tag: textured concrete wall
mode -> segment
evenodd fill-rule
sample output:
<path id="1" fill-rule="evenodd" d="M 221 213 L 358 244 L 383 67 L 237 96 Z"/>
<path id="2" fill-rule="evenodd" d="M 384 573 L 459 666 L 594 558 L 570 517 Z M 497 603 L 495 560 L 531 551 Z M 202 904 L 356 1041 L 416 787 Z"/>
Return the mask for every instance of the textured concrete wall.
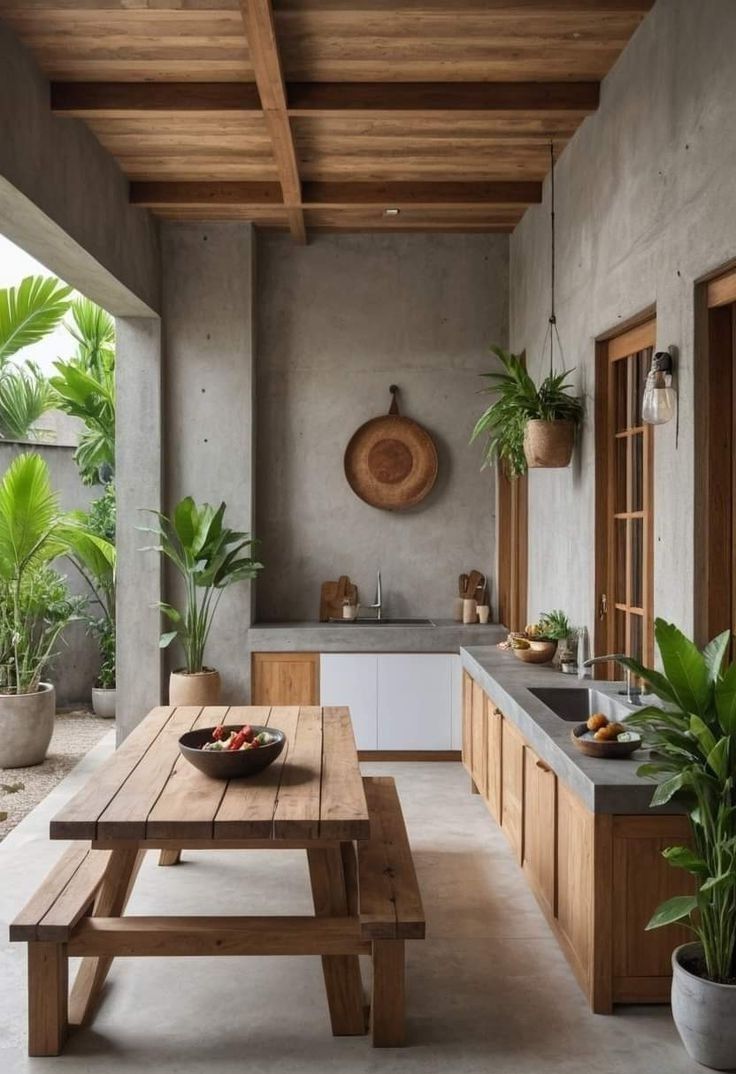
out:
<path id="1" fill-rule="evenodd" d="M 730 0 L 659 0 L 603 84 L 600 111 L 586 122 L 562 155 L 557 172 L 559 324 L 568 365 L 576 367 L 575 380 L 587 396 L 588 412 L 581 448 L 569 470 L 533 472 L 530 479 L 530 614 L 549 606 L 563 606 L 578 623 L 594 623 L 594 339 L 656 303 L 658 348 L 679 347 L 679 443 L 675 423 L 655 429 L 655 612 L 691 629 L 693 617 L 693 474 L 694 280 L 736 256 L 736 5 Z M 548 183 L 543 204 L 528 211 L 511 241 L 511 344 L 516 351 L 526 347 L 530 368 L 538 374 L 546 367 L 541 349 L 548 312 Z"/>
<path id="2" fill-rule="evenodd" d="M 58 702 L 63 705 L 90 702 L 92 684 L 97 676 L 99 664 L 99 652 L 95 640 L 89 636 L 83 623 L 75 621 L 65 630 L 59 648 L 59 654 L 52 666 L 48 676 L 56 688 Z M 32 451 L 42 457 L 48 465 L 52 487 L 58 494 L 62 510 L 86 510 L 91 500 L 100 495 L 102 490 L 86 487 L 81 483 L 71 447 L 44 446 L 39 444 L 18 444 L 0 443 L 0 475 L 2 475 L 15 457 L 21 453 Z M 59 572 L 67 576 L 71 593 L 89 595 L 89 587 L 72 565 L 62 560 L 56 566 Z"/>
<path id="3" fill-rule="evenodd" d="M 161 510 L 163 502 L 162 455 L 162 363 L 161 325 L 158 318 L 120 318 L 116 323 L 116 411 L 117 572 L 116 617 L 117 730 L 119 739 L 125 737 L 153 707 L 163 701 L 162 662 L 159 644 L 162 617 L 155 606 L 162 596 L 162 563 L 159 554 L 140 550 L 155 541 L 137 527 L 149 524 L 150 517 L 143 514 L 144 509 Z"/>
<path id="4" fill-rule="evenodd" d="M 151 215 L 128 204 L 128 182 L 110 156 L 81 121 L 53 117 L 49 109 L 49 87 L 30 55 L 0 20 L 0 230 L 54 272 L 116 315 L 146 315 L 159 307 L 158 227 Z"/>
<path id="5" fill-rule="evenodd" d="M 347 573 L 358 583 L 362 600 L 373 601 L 376 567 L 383 568 L 385 608 L 389 614 L 447 616 L 457 592 L 457 574 L 472 567 L 493 572 L 494 489 L 489 471 L 479 472 L 479 449 L 467 447 L 473 423 L 481 408 L 479 372 L 489 369 L 488 345 L 507 341 L 508 239 L 504 236 L 422 235 L 351 235 L 318 237 L 301 249 L 283 235 L 259 235 L 257 399 L 257 529 L 266 569 L 258 587 L 258 619 L 315 619 L 318 615 L 320 582 Z M 425 502 L 410 512 L 379 511 L 360 501 L 349 488 L 343 472 L 344 450 L 353 432 L 367 419 L 388 411 L 390 383 L 398 383 L 403 410 L 431 430 L 438 446 L 440 470 L 436 487 Z"/>
<path id="6" fill-rule="evenodd" d="M 230 223 L 208 225 L 170 224 L 162 229 L 165 366 L 164 457 L 167 507 L 169 511 L 184 495 L 192 495 L 198 502 L 227 503 L 226 521 L 233 529 L 252 530 L 253 344 L 253 233 L 251 225 Z M 223 698 L 229 702 L 246 702 L 248 695 L 247 631 L 251 621 L 250 583 L 241 583 L 224 592 L 206 655 L 208 663 L 217 667 L 223 679 Z M 171 576 L 166 580 L 169 597 L 182 595 Z M 175 666 L 182 664 L 179 647 L 171 654 Z"/>

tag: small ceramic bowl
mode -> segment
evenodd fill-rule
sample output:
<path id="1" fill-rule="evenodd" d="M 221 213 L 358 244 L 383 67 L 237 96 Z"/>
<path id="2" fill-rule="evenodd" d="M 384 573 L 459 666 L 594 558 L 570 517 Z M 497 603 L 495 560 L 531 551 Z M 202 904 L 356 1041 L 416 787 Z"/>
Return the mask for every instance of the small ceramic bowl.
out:
<path id="1" fill-rule="evenodd" d="M 586 723 L 580 723 L 573 728 L 571 733 L 573 741 L 578 749 L 585 755 L 602 759 L 622 759 L 627 758 L 642 746 L 642 740 L 638 732 L 628 732 L 637 737 L 630 741 L 613 740 L 609 741 L 593 739 L 593 732 L 589 731 Z"/>
<path id="2" fill-rule="evenodd" d="M 557 641 L 551 640 L 538 640 L 528 639 L 530 647 L 521 649 L 517 648 L 512 649 L 515 656 L 523 662 L 541 664 L 546 663 L 552 660 L 555 654 L 557 647 Z"/>
<path id="3" fill-rule="evenodd" d="M 269 766 L 282 752 L 286 743 L 286 735 L 277 728 L 252 725 L 255 734 L 264 731 L 277 738 L 274 742 L 253 749 L 234 751 L 212 751 L 202 749 L 203 745 L 212 739 L 213 727 L 199 729 L 187 732 L 179 738 L 179 749 L 183 756 L 198 769 L 212 778 L 227 779 L 252 776 Z M 224 725 L 225 734 L 241 730 L 241 725 Z"/>

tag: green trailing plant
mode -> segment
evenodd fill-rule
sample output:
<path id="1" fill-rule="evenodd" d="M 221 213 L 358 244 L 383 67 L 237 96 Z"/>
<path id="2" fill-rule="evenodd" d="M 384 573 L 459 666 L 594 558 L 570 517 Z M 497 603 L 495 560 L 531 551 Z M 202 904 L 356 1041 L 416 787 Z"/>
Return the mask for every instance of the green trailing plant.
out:
<path id="1" fill-rule="evenodd" d="M 232 530 L 223 524 L 226 506 L 223 501 L 217 509 L 206 503 L 198 506 L 191 497 L 185 497 L 175 508 L 171 518 L 154 511 L 158 524 L 145 530 L 156 535 L 158 543 L 150 548 L 166 556 L 180 575 L 185 587 L 185 601 L 181 610 L 166 602 L 158 606 L 173 625 L 173 629 L 161 635 L 161 648 L 168 647 L 176 638 L 184 650 L 186 672 L 195 673 L 204 670 L 204 654 L 214 618 L 223 592 L 232 584 L 255 577 L 262 566 L 248 554 L 254 543 L 249 534 Z"/>
<path id="2" fill-rule="evenodd" d="M 57 405 L 67 413 L 81 420 L 85 426 L 75 456 L 83 483 L 88 485 L 108 483 L 114 475 L 115 459 L 115 338 L 114 321 L 105 311 L 88 300 L 81 297 L 72 304 L 72 324 L 67 326 L 77 345 L 76 355 L 70 360 L 60 360 L 54 363 L 57 373 L 50 381 L 58 397 Z"/>
<path id="3" fill-rule="evenodd" d="M 40 439 L 40 435 L 33 429 L 34 424 L 49 410 L 55 406 L 55 394 L 47 379 L 33 362 L 28 362 L 23 366 L 17 366 L 11 363 L 0 370 L 0 438 L 15 441 L 31 439 Z"/>
<path id="4" fill-rule="evenodd" d="M 98 643 L 101 661 L 97 685 L 106 688 L 114 688 L 116 680 L 116 662 L 115 605 L 116 587 L 115 510 L 114 487 L 108 484 L 103 496 L 91 504 L 88 512 L 74 512 L 71 516 L 73 524 L 68 533 L 69 557 L 88 585 L 92 595 L 82 616 L 89 631 Z"/>
<path id="5" fill-rule="evenodd" d="M 638 774 L 659 780 L 650 805 L 654 807 L 678 801 L 689 814 L 693 846 L 672 846 L 662 852 L 669 863 L 691 874 L 694 893 L 672 897 L 657 908 L 647 926 L 649 930 L 680 921 L 694 932 L 703 950 L 703 976 L 718 983 L 736 983 L 736 797 L 733 789 L 736 776 L 736 663 L 725 661 L 732 639 L 729 631 L 722 632 L 701 650 L 673 625 L 657 618 L 654 631 L 664 671 L 653 670 L 626 656 L 617 661 L 638 676 L 663 704 L 643 708 L 628 718 L 627 724 L 640 729 L 645 744 L 654 750 L 653 761 L 640 767 Z"/>
<path id="6" fill-rule="evenodd" d="M 483 391 L 495 394 L 496 398 L 475 423 L 470 443 L 485 437 L 483 467 L 498 460 L 511 478 L 522 476 L 527 470 L 527 462 L 524 450 L 524 433 L 528 421 L 536 419 L 550 421 L 561 420 L 572 421 L 576 426 L 581 422 L 584 410 L 581 400 L 573 394 L 568 380 L 571 371 L 552 373 L 545 377 L 538 387 L 526 369 L 522 358 L 493 345 L 491 351 L 501 363 L 503 370 L 482 374 L 490 383 Z"/>
<path id="7" fill-rule="evenodd" d="M 70 517 L 60 511 L 56 494 L 52 490 L 46 463 L 37 455 L 28 452 L 15 458 L 0 481 L 0 692 L 12 694 L 32 693 L 37 690 L 44 671 L 53 657 L 60 634 L 69 621 L 79 614 L 81 601 L 69 598 L 65 580 L 51 566 L 54 560 L 66 553 L 69 547 L 67 535 L 71 522 Z"/>

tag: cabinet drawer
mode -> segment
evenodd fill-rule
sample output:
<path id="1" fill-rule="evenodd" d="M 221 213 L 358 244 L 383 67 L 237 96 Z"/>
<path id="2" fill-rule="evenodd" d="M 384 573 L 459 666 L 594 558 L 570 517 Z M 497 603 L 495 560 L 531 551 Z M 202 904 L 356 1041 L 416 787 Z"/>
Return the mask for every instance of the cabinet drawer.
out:
<path id="1" fill-rule="evenodd" d="M 502 726 L 502 774 L 501 819 L 502 827 L 514 851 L 517 861 L 521 864 L 523 860 L 523 814 L 524 792 L 524 739 L 508 721 L 504 720 Z"/>

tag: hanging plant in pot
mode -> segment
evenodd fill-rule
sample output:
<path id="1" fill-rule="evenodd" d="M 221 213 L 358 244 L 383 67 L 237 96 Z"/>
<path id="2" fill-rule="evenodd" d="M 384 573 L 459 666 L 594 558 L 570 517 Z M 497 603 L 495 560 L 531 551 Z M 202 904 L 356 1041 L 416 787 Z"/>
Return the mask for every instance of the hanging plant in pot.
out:
<path id="1" fill-rule="evenodd" d="M 55 714 L 55 693 L 53 685 L 43 678 L 55 653 L 60 634 L 69 622 L 76 617 L 83 603 L 81 598 L 69 598 L 66 580 L 52 568 L 51 563 L 68 550 L 66 534 L 70 518 L 59 511 L 57 498 L 51 488 L 47 466 L 40 456 L 30 453 L 16 457 L 0 481 L 0 768 L 24 767 L 39 764 L 44 760 L 52 734 Z"/>
<path id="2" fill-rule="evenodd" d="M 496 458 L 504 467 L 511 478 L 522 476 L 529 467 L 564 467 L 569 464 L 572 454 L 576 429 L 582 420 L 584 412 L 582 401 L 572 393 L 568 380 L 569 372 L 551 373 L 537 386 L 525 367 L 521 357 L 495 346 L 491 348 L 505 371 L 482 374 L 491 382 L 485 391 L 494 393 L 497 397 L 476 422 L 470 442 L 485 436 L 484 465 L 490 465 Z"/>
<path id="3" fill-rule="evenodd" d="M 658 618 L 655 631 L 664 674 L 644 667 L 628 657 L 616 659 L 639 676 L 662 701 L 662 707 L 647 707 L 629 717 L 627 722 L 639 728 L 645 743 L 654 750 L 653 762 L 640 767 L 639 774 L 659 780 L 650 805 L 655 807 L 678 801 L 690 816 L 692 845 L 668 847 L 662 854 L 674 866 L 692 875 L 684 893 L 668 900 L 657 909 L 646 928 L 655 929 L 678 921 L 690 928 L 695 941 L 681 946 L 673 952 L 672 1014 L 688 1054 L 700 1064 L 720 1070 L 736 1069 L 736 662 L 724 664 L 731 642 L 730 631 L 723 632 L 701 651 L 675 627 Z"/>
<path id="4" fill-rule="evenodd" d="M 218 703 L 220 695 L 220 676 L 217 670 L 204 664 L 206 646 L 222 593 L 232 584 L 255 578 L 262 565 L 243 553 L 255 543 L 249 534 L 232 530 L 222 525 L 226 506 L 223 501 L 217 509 L 207 504 L 197 505 L 191 497 L 185 497 L 175 508 L 171 519 L 155 511 L 159 525 L 146 530 L 157 535 L 160 543 L 153 547 L 170 561 L 182 579 L 186 591 L 182 610 L 163 602 L 159 606 L 174 628 L 161 636 L 160 645 L 164 649 L 177 639 L 184 650 L 185 666 L 171 672 L 169 683 L 169 702 L 173 705 L 210 705 Z"/>

